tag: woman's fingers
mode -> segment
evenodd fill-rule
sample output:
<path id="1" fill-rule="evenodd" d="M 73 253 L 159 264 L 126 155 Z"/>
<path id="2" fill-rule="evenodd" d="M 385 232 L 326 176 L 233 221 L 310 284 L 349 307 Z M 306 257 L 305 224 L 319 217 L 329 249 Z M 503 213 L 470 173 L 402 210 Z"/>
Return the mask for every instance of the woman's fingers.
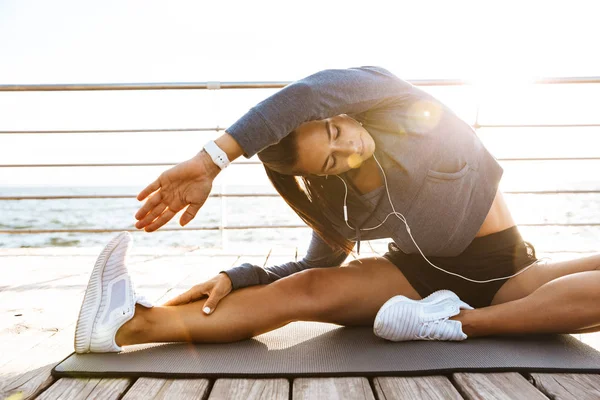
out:
<path id="1" fill-rule="evenodd" d="M 159 228 L 166 224 L 166 223 L 177 213 L 172 210 L 168 208 L 162 213 L 162 214 L 149 225 L 145 227 L 145 231 L 147 232 L 151 232 L 158 229 Z"/>
<path id="2" fill-rule="evenodd" d="M 217 305 L 221 299 L 222 298 L 216 295 L 214 289 L 209 296 L 209 297 L 205 303 L 203 308 L 203 312 L 208 315 L 213 313 Z"/>
<path id="3" fill-rule="evenodd" d="M 142 219 L 135 224 L 136 228 L 140 229 L 146 226 L 151 223 L 155 219 L 162 214 L 167 207 L 164 203 L 160 203 L 149 213 Z"/>
<path id="4" fill-rule="evenodd" d="M 173 306 L 177 305 L 186 304 L 190 302 L 195 300 L 200 297 L 204 294 L 201 286 L 197 285 L 185 292 L 177 296 L 163 304 L 165 306 Z"/>
<path id="5" fill-rule="evenodd" d="M 162 199 L 161 192 L 157 192 L 146 201 L 145 203 L 138 211 L 135 215 L 135 218 L 139 220 L 146 216 L 151 210 L 159 204 L 161 203 Z"/>
<path id="6" fill-rule="evenodd" d="M 146 197 L 160 188 L 160 183 L 159 179 L 156 179 L 155 181 L 150 184 L 145 188 L 138 194 L 137 199 L 140 201 L 146 198 Z"/>
<path id="7" fill-rule="evenodd" d="M 184 226 L 192 220 L 196 215 L 200 208 L 200 205 L 190 204 L 182 215 L 180 219 L 180 226 Z"/>

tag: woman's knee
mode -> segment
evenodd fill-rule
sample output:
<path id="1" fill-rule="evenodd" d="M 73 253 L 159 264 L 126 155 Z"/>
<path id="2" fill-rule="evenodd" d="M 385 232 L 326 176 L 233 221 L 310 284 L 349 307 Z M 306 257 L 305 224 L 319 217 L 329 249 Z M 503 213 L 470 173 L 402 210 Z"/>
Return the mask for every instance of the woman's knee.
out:
<path id="1" fill-rule="evenodd" d="M 326 312 L 329 308 L 334 308 L 352 303 L 360 303 L 380 305 L 395 295 L 403 295 L 413 299 L 420 299 L 420 296 L 397 267 L 387 260 L 379 258 L 375 259 L 366 258 L 359 261 L 353 261 L 341 267 L 323 268 L 317 268 L 303 271 L 297 274 L 293 282 L 296 290 L 306 304 L 311 305 Z"/>
<path id="2" fill-rule="evenodd" d="M 304 301 L 319 290 L 321 290 L 316 287 L 321 279 L 320 269 L 307 269 L 293 274 L 274 282 L 274 283 L 270 285 L 275 285 L 289 297 L 292 297 L 300 301 Z"/>
<path id="3" fill-rule="evenodd" d="M 325 292 L 325 288 L 324 288 L 326 281 L 331 281 L 331 277 L 326 277 L 326 275 L 332 275 L 326 271 L 328 270 L 317 268 L 309 269 L 298 272 L 285 278 L 286 281 L 284 290 L 288 290 L 303 301 L 317 298 Z M 284 283 L 282 279 L 281 283 Z"/>

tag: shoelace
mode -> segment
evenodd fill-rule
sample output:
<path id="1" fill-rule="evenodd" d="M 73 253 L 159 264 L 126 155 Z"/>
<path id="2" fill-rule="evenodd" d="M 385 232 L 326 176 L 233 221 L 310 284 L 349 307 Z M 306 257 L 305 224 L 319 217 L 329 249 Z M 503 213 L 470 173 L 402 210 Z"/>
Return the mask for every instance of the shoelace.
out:
<path id="1" fill-rule="evenodd" d="M 418 339 L 433 340 L 437 339 L 441 336 L 435 337 L 438 332 L 440 324 L 448 320 L 450 318 L 445 316 L 445 318 L 433 321 L 424 322 L 419 331 L 419 335 L 416 335 Z"/>

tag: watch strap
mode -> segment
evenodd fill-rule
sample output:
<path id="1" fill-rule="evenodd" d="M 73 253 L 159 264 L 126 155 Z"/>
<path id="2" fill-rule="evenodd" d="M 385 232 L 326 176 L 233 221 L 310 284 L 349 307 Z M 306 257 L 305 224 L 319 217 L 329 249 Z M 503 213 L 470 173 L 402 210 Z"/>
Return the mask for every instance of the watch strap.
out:
<path id="1" fill-rule="evenodd" d="M 229 160 L 227 155 L 215 142 L 211 140 L 204 145 L 204 149 L 209 155 L 213 161 L 221 170 L 226 168 L 230 164 L 230 160 Z"/>

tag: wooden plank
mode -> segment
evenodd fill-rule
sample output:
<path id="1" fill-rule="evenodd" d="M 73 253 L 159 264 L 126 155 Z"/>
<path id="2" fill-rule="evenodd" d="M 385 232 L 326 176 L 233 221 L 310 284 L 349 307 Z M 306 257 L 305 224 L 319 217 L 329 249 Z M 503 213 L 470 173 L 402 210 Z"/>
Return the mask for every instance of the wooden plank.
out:
<path id="1" fill-rule="evenodd" d="M 210 383 L 208 379 L 167 379 L 145 378 L 139 378 L 125 395 L 122 400 L 151 399 L 194 399 L 205 398 L 208 392 Z"/>
<path id="2" fill-rule="evenodd" d="M 119 399 L 120 397 L 130 385 L 130 379 L 101 379 L 79 378 L 61 378 L 47 390 L 40 395 L 37 399 L 44 400 L 53 400 L 57 399 L 64 400 L 95 399 L 97 398 L 109 400 L 114 399 Z"/>
<path id="3" fill-rule="evenodd" d="M 600 375 L 594 374 L 546 373 L 531 373 L 530 375 L 534 385 L 551 399 L 572 399 L 585 400 L 600 399 Z"/>
<path id="4" fill-rule="evenodd" d="M 29 289 L 24 292 L 14 293 L 17 302 L 20 297 L 19 313 L 23 316 L 10 318 L 15 314 L 5 313 L 5 320 L 11 320 L 7 324 L 13 325 L 0 330 L 0 355 L 1 353 L 0 367 L 20 356 L 25 351 L 50 337 L 75 321 L 78 311 L 85 286 L 90 276 L 76 275 L 53 282 L 53 287 L 35 288 Z M 9 304 L 4 307 L 15 307 Z"/>
<path id="5" fill-rule="evenodd" d="M 22 400 L 33 398 L 52 384 L 54 380 L 50 373 L 55 363 L 51 363 L 28 371 L 20 374 L 4 374 L 0 375 L 0 399 L 11 398 Z"/>
<path id="6" fill-rule="evenodd" d="M 405 399 L 409 400 L 414 399 L 437 399 L 441 400 L 452 399 L 462 400 L 463 398 L 446 376 L 424 376 L 422 377 L 377 377 L 373 379 L 375 391 L 380 399 Z"/>
<path id="7" fill-rule="evenodd" d="M 346 400 L 375 400 L 374 394 L 366 377 L 347 377 L 335 378 L 330 377 L 326 378 L 298 378 L 293 380 L 292 400 L 296 400 L 307 399 L 305 400 L 322 399 L 331 400 L 335 399 Z"/>
<path id="8" fill-rule="evenodd" d="M 51 263 L 44 264 L 44 260 L 38 260 L 37 264 L 41 264 L 46 268 L 39 271 L 35 270 L 29 274 L 23 274 L 18 264 L 10 264 L 14 269 L 19 271 L 20 279 L 27 279 L 28 283 L 21 282 L 15 285 L 8 285 L 0 295 L 0 334 L 0 367 L 15 358 L 20 356 L 22 352 L 50 337 L 65 326 L 73 323 L 73 315 L 77 315 L 78 309 L 94 262 L 96 258 L 88 258 L 77 257 L 77 260 L 65 259 L 53 259 Z M 17 258 L 22 260 L 26 258 Z"/>
<path id="9" fill-rule="evenodd" d="M 515 372 L 507 372 L 505 373 L 456 373 L 451 375 L 456 387 L 463 396 L 467 399 L 495 399 L 502 400 L 525 399 L 529 400 L 544 399 L 548 398 L 521 375 Z"/>
<path id="10" fill-rule="evenodd" d="M 14 359 L 0 368 L 0 398 L 4 398 L 14 394 L 20 394 L 22 399 L 32 398 L 52 384 L 53 379 L 50 375 L 51 370 L 57 362 L 73 351 L 73 341 L 76 318 L 83 294 L 83 291 L 75 303 L 76 310 L 74 314 L 62 318 L 68 318 L 68 324 L 45 340 L 22 352 L 20 357 Z M 191 273 L 200 271 L 209 277 L 225 265 L 230 266 L 237 257 L 221 257 L 215 262 L 212 257 L 202 256 L 195 256 L 183 260 L 179 257 L 171 257 L 146 263 L 132 268 L 132 276 L 141 293 L 151 299 L 155 299 L 158 305 L 170 288 L 183 282 L 187 285 L 187 280 Z M 172 262 L 176 262 L 186 268 L 164 268 Z"/>
<path id="11" fill-rule="evenodd" d="M 207 400 L 234 399 L 240 399 L 249 400 L 262 399 L 287 400 L 289 396 L 289 383 L 287 379 L 224 379 L 217 379 Z"/>

